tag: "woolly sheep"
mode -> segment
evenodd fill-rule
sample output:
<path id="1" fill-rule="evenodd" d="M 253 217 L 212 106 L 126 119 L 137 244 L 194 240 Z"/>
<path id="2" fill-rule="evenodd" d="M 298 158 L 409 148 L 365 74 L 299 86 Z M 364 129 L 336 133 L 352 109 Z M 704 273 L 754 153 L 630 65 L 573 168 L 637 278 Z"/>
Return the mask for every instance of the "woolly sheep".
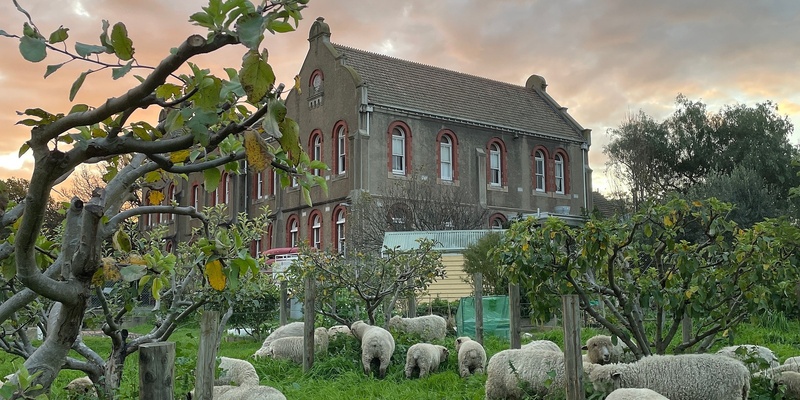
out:
<path id="1" fill-rule="evenodd" d="M 286 400 L 286 397 L 277 389 L 267 386 L 254 385 L 246 386 L 236 386 L 224 385 L 222 386 L 214 386 L 212 397 L 213 400 Z"/>
<path id="2" fill-rule="evenodd" d="M 645 357 L 635 363 L 602 365 L 594 368 L 589 377 L 596 390 L 607 393 L 620 387 L 647 388 L 655 391 L 672 400 L 734 400 L 747 399 L 750 388 L 750 372 L 742 362 L 733 358 L 710 354 L 690 354 L 686 355 L 657 355 Z"/>
<path id="3" fill-rule="evenodd" d="M 604 364 L 624 362 L 631 362 L 636 361 L 635 355 L 620 341 L 614 346 L 611 336 L 603 335 L 595 335 L 587 340 L 586 345 L 583 346 L 583 350 L 586 350 L 589 362 L 597 364 Z"/>
<path id="4" fill-rule="evenodd" d="M 486 368 L 487 376 L 485 389 L 487 400 L 496 399 L 522 399 L 525 395 L 544 396 L 557 389 L 565 387 L 565 378 L 564 355 L 560 352 L 540 350 L 508 349 L 499 352 L 492 356 Z M 552 378 L 550 386 L 544 383 Z M 554 376 L 550 376 L 551 371 L 555 372 Z"/>
<path id="5" fill-rule="evenodd" d="M 783 365 L 798 364 L 800 365 L 800 356 L 793 356 L 795 357 L 786 358 L 788 359 L 784 360 Z"/>
<path id="6" fill-rule="evenodd" d="M 258 358 L 266 357 L 269 351 L 270 345 L 274 340 L 285 337 L 292 337 L 303 336 L 304 328 L 304 322 L 299 321 L 297 322 L 293 322 L 278 328 L 269 335 L 264 341 L 261 348 L 252 356 Z"/>
<path id="7" fill-rule="evenodd" d="M 449 356 L 449 350 L 443 346 L 426 343 L 418 343 L 413 345 L 408 349 L 406 357 L 405 372 L 406 379 L 411 377 L 415 368 L 419 370 L 419 378 L 423 378 L 429 374 L 437 370 L 441 362 L 446 361 Z"/>
<path id="8" fill-rule="evenodd" d="M 560 352 L 562 351 L 560 347 L 555 343 L 549 340 L 534 340 L 520 347 L 523 349 L 534 350 L 540 350 Z"/>
<path id="9" fill-rule="evenodd" d="M 622 388 L 614 390 L 604 400 L 669 400 L 669 399 L 658 393 L 652 390 L 644 388 Z"/>
<path id="10" fill-rule="evenodd" d="M 221 371 L 218 378 L 215 381 L 215 385 L 228 385 L 230 384 L 239 386 L 248 385 L 259 385 L 259 377 L 253 365 L 249 361 L 234 358 L 224 357 L 220 357 L 220 361 L 219 368 Z"/>
<path id="11" fill-rule="evenodd" d="M 769 368 L 765 370 L 759 371 L 753 374 L 753 377 L 759 378 L 760 377 L 771 379 L 784 372 L 800 372 L 800 363 L 796 363 L 792 361 L 786 362 L 782 365 L 775 367 Z"/>
<path id="12" fill-rule="evenodd" d="M 399 316 L 395 316 L 391 318 L 388 325 L 389 329 L 392 329 L 410 334 L 416 334 L 425 341 L 441 340 L 445 338 L 447 331 L 447 322 L 443 317 L 436 315 L 427 315 L 413 318 L 404 318 Z"/>
<path id="13" fill-rule="evenodd" d="M 67 384 L 64 389 L 69 392 L 76 394 L 83 394 L 96 393 L 93 382 L 91 380 L 88 376 L 85 376 L 74 379 Z"/>
<path id="14" fill-rule="evenodd" d="M 724 347 L 716 352 L 718 354 L 734 358 L 744 362 L 751 372 L 763 370 L 765 365 L 769 368 L 779 367 L 778 358 L 773 351 L 766 347 L 757 345 L 747 344 L 737 345 Z"/>
<path id="15" fill-rule="evenodd" d="M 780 373 L 779 373 L 774 382 L 777 385 L 782 385 L 786 387 L 785 394 L 785 399 L 800 399 L 800 372 L 790 371 L 785 371 Z"/>
<path id="16" fill-rule="evenodd" d="M 457 338 L 455 342 L 456 351 L 458 356 L 458 363 L 459 373 L 462 378 L 466 377 L 472 374 L 482 373 L 485 371 L 487 358 L 485 350 L 479 342 L 471 340 L 471 338 L 465 336 Z"/>
<path id="17" fill-rule="evenodd" d="M 390 332 L 380 327 L 369 325 L 362 321 L 356 321 L 351 326 L 351 330 L 356 337 L 361 341 L 362 359 L 363 368 L 365 373 L 369 375 L 371 368 L 371 362 L 377 358 L 379 361 L 379 377 L 384 378 L 392 355 L 395 348 L 395 342 L 393 337 Z"/>
<path id="18" fill-rule="evenodd" d="M 352 335 L 350 328 L 346 325 L 334 325 L 334 326 L 329 327 L 327 332 L 329 340 L 333 340 L 336 336 L 341 335 Z"/>
<path id="19" fill-rule="evenodd" d="M 278 338 L 271 343 L 267 352 L 267 356 L 276 359 L 287 359 L 299 364 L 303 362 L 304 338 L 303 336 Z M 315 352 L 320 353 L 327 352 L 328 344 L 328 336 L 326 328 L 321 327 L 315 329 L 314 342 Z"/>

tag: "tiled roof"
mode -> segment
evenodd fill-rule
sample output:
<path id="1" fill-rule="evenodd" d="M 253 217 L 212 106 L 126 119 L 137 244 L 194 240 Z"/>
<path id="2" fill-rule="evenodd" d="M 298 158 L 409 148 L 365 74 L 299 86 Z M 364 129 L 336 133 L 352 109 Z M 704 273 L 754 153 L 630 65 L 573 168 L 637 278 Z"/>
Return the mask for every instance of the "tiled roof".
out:
<path id="1" fill-rule="evenodd" d="M 356 69 L 367 86 L 369 101 L 374 104 L 414 111 L 464 121 L 475 122 L 491 126 L 540 135 L 552 136 L 580 142 L 584 140 L 578 127 L 571 125 L 558 109 L 539 93 L 532 89 L 440 68 L 334 44 L 334 48 L 344 56 L 344 64 Z"/>
<path id="2" fill-rule="evenodd" d="M 460 252 L 475 243 L 488 233 L 493 232 L 502 233 L 504 230 L 445 230 L 443 231 L 416 231 L 386 232 L 384 238 L 383 246 L 390 248 L 399 247 L 400 250 L 407 250 L 420 247 L 416 239 L 425 238 L 436 241 L 435 250 L 445 252 Z"/>

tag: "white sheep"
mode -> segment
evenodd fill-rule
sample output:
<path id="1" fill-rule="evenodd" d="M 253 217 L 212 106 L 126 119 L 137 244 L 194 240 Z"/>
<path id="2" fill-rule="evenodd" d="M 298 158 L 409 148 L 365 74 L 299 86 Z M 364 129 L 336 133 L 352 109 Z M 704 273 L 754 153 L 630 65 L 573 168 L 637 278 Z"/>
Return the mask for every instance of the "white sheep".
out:
<path id="1" fill-rule="evenodd" d="M 221 370 L 219 376 L 215 381 L 215 385 L 234 385 L 238 386 L 259 385 L 259 377 L 253 365 L 249 361 L 234 358 L 224 357 L 220 358 L 219 370 Z"/>
<path id="2" fill-rule="evenodd" d="M 763 346 L 747 344 L 737 345 L 724 347 L 717 351 L 717 354 L 734 358 L 744 362 L 751 372 L 772 368 L 780 366 L 778 358 L 771 349 Z"/>
<path id="3" fill-rule="evenodd" d="M 517 349 L 507 349 L 499 352 L 492 356 L 486 368 L 487 376 L 485 391 L 487 400 L 496 399 L 522 399 L 526 395 L 545 396 L 558 388 L 565 388 L 565 377 L 564 356 L 562 352 L 539 350 Z M 551 371 L 556 374 L 551 376 Z M 548 386 L 547 381 L 552 381 Z"/>
<path id="4" fill-rule="evenodd" d="M 685 355 L 656 355 L 645 357 L 636 362 L 627 364 L 621 363 L 596 366 L 589 376 L 596 390 L 607 393 L 619 388 L 647 388 L 655 391 L 672 400 L 722 400 L 747 399 L 750 388 L 750 372 L 742 362 L 733 358 L 712 354 L 687 354 Z"/>
<path id="5" fill-rule="evenodd" d="M 614 390 L 604 400 L 669 400 L 669 399 L 658 393 L 652 390 L 644 388 L 622 388 Z"/>
<path id="6" fill-rule="evenodd" d="M 82 376 L 71 381 L 65 386 L 65 390 L 74 394 L 81 394 L 83 395 L 96 394 L 95 388 L 93 383 L 88 376 Z"/>
<path id="7" fill-rule="evenodd" d="M 299 364 L 303 362 L 304 336 L 285 337 L 276 339 L 271 343 L 267 352 L 267 356 L 276 359 L 287 359 Z M 327 352 L 328 344 L 328 336 L 326 327 L 315 328 L 314 343 L 315 353 L 323 353 Z"/>
<path id="8" fill-rule="evenodd" d="M 347 325 L 335 325 L 328 328 L 328 334 L 329 340 L 332 340 L 339 335 L 352 336 L 350 329 Z"/>
<path id="9" fill-rule="evenodd" d="M 380 327 L 369 325 L 362 321 L 356 321 L 351 326 L 351 330 L 356 337 L 361 341 L 362 359 L 363 368 L 365 373 L 369 375 L 371 368 L 371 362 L 376 359 L 379 361 L 379 371 L 378 375 L 381 379 L 385 377 L 386 371 L 395 348 L 395 342 L 393 337 L 390 332 Z"/>
<path id="10" fill-rule="evenodd" d="M 785 392 L 785 399 L 800 399 L 800 372 L 790 371 L 785 371 L 778 374 L 774 381 L 774 384 L 781 385 L 786 387 Z"/>
<path id="11" fill-rule="evenodd" d="M 796 363 L 792 361 L 784 362 L 784 364 L 779 366 L 770 368 L 753 373 L 753 377 L 758 378 L 765 378 L 773 380 L 777 376 L 784 372 L 800 372 L 800 363 Z"/>
<path id="12" fill-rule="evenodd" d="M 212 400 L 286 400 L 286 397 L 277 389 L 267 386 L 256 385 L 244 386 L 238 386 L 224 385 L 222 386 L 214 386 L 212 396 Z"/>
<path id="13" fill-rule="evenodd" d="M 485 371 L 487 358 L 485 350 L 479 342 L 475 341 L 466 336 L 457 338 L 455 342 L 456 351 L 458 356 L 458 363 L 459 373 L 462 378 L 466 377 L 472 374 L 482 373 Z"/>
<path id="14" fill-rule="evenodd" d="M 800 365 L 800 356 L 793 356 L 795 357 L 790 357 L 785 360 L 784 359 L 783 365 L 797 364 Z"/>
<path id="15" fill-rule="evenodd" d="M 447 322 L 443 317 L 436 315 L 426 315 L 424 316 L 409 318 L 404 318 L 399 316 L 395 316 L 390 319 L 388 326 L 391 329 L 410 334 L 415 334 L 425 341 L 441 340 L 445 338 L 447 331 Z"/>
<path id="16" fill-rule="evenodd" d="M 299 321 L 297 322 L 293 322 L 278 328 L 269 335 L 264 341 L 261 348 L 252 356 L 258 358 L 266 357 L 269 351 L 270 344 L 277 339 L 285 337 L 292 337 L 303 336 L 304 328 L 304 322 Z"/>
<path id="17" fill-rule="evenodd" d="M 549 340 L 534 340 L 521 346 L 522 349 L 537 350 L 542 350 L 560 352 L 562 351 L 560 347 L 554 342 Z"/>
<path id="18" fill-rule="evenodd" d="M 587 355 L 589 362 L 597 364 L 603 364 L 625 362 L 631 362 L 636 361 L 636 357 L 621 340 L 614 346 L 611 336 L 603 335 L 595 335 L 587 340 L 586 344 L 581 348 L 587 351 Z"/>
<path id="19" fill-rule="evenodd" d="M 414 369 L 419 369 L 419 378 L 423 378 L 438 369 L 440 363 L 445 362 L 449 356 L 449 350 L 443 346 L 426 343 L 418 343 L 413 345 L 408 349 L 406 357 L 405 372 L 406 379 L 412 377 Z"/>

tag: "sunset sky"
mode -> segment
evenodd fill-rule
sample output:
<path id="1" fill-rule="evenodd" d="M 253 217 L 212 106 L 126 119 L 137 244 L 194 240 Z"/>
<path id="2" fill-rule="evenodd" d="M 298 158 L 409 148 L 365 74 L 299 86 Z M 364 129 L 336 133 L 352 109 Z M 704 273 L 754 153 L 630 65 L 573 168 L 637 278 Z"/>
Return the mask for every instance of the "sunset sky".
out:
<path id="1" fill-rule="evenodd" d="M 267 37 L 264 42 L 279 80 L 290 85 L 306 54 L 308 30 L 316 17 L 323 16 L 332 30 L 332 42 L 505 82 L 522 85 L 532 73 L 546 78 L 549 92 L 583 126 L 594 131 L 589 163 L 595 173 L 594 188 L 608 192 L 603 147 L 608 142 L 606 131 L 641 109 L 659 120 L 672 112 L 675 98 L 680 92 L 693 100 L 703 100 L 713 112 L 726 104 L 754 104 L 768 100 L 778 103 L 780 114 L 787 115 L 796 125 L 800 120 L 800 0 L 621 1 L 427 0 L 311 0 L 297 32 Z M 61 25 L 70 28 L 69 49 L 76 41 L 98 45 L 102 19 L 126 24 L 140 64 L 153 66 L 191 33 L 205 33 L 188 23 L 188 16 L 206 5 L 207 1 L 181 0 L 66 0 L 60 1 L 18 0 L 46 37 Z M 67 60 L 52 52 L 42 63 L 30 64 L 19 55 L 17 39 L 0 37 L 0 179 L 31 176 L 32 158 L 17 158 L 19 148 L 29 136 L 28 128 L 14 124 L 20 118 L 15 111 L 38 107 L 54 113 L 69 111 L 68 90 L 78 74 L 94 66 L 74 61 L 44 80 L 45 66 Z M 135 82 L 131 76 L 112 82 L 109 70 L 90 75 L 74 102 L 98 105 L 106 98 L 120 94 Z M 220 74 L 223 66 L 239 68 L 242 47 L 193 61 Z M 25 18 L 9 0 L 0 2 L 0 29 L 19 35 Z M 795 132 L 791 143 L 798 144 L 800 136 Z"/>

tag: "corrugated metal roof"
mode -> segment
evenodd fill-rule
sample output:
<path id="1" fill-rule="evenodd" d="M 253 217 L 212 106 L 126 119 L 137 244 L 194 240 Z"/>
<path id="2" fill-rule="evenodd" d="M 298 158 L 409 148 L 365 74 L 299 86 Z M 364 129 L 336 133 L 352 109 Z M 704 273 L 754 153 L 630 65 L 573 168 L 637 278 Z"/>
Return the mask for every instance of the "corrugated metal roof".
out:
<path id="1" fill-rule="evenodd" d="M 420 247 L 416 239 L 424 238 L 436 241 L 435 250 L 443 252 L 460 252 L 471 245 L 475 243 L 489 232 L 496 232 L 501 233 L 505 230 L 444 230 L 442 231 L 414 231 L 392 232 L 386 232 L 384 238 L 383 246 L 390 248 L 399 247 L 400 250 L 408 250 Z"/>

